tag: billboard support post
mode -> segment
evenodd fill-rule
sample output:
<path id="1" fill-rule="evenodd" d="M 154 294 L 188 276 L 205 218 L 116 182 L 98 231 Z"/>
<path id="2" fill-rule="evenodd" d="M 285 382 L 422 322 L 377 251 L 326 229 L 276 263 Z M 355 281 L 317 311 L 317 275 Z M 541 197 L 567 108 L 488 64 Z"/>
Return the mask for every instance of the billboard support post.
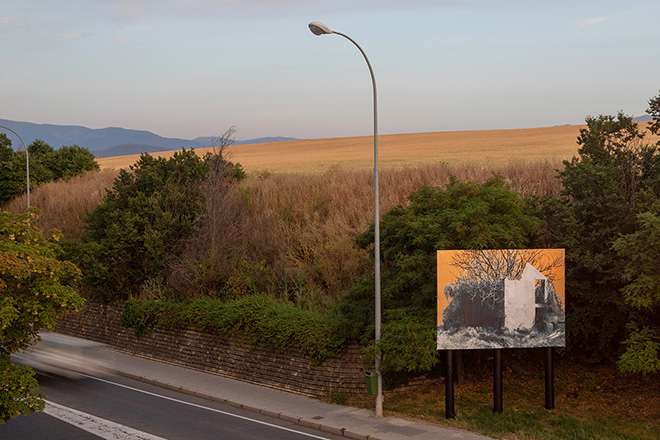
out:
<path id="1" fill-rule="evenodd" d="M 546 347 L 545 350 L 545 408 L 549 410 L 554 409 L 554 374 L 553 355 L 553 351 L 552 347 Z"/>
<path id="2" fill-rule="evenodd" d="M 515 249 L 447 250 L 437 250 L 437 308 L 436 349 L 446 351 L 446 418 L 454 417 L 454 367 L 460 369 L 460 350 L 484 349 L 493 350 L 493 413 L 503 413 L 503 389 L 502 348 L 545 348 L 545 408 L 550 410 L 555 408 L 553 347 L 566 347 L 565 302 L 565 249 Z M 453 366 L 454 356 L 459 365 Z"/>
<path id="3" fill-rule="evenodd" d="M 446 418 L 455 418 L 454 403 L 454 385 L 453 362 L 453 350 L 446 350 L 446 366 L 445 389 L 445 414 Z"/>
<path id="4" fill-rule="evenodd" d="M 503 400 L 502 395 L 502 374 L 501 353 L 501 349 L 494 349 L 493 372 L 494 379 L 493 386 L 494 384 L 493 392 L 494 400 L 493 413 L 502 413 L 503 409 L 502 410 L 503 405 L 502 404 Z"/>

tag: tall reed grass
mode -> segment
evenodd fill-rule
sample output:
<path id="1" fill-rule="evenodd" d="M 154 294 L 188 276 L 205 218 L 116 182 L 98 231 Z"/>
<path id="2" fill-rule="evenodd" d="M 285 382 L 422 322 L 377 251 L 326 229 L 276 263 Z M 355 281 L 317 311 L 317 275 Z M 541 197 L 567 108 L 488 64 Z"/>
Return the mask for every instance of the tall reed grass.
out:
<path id="1" fill-rule="evenodd" d="M 262 179 L 251 177 L 242 187 L 247 194 L 247 222 L 243 234 L 244 243 L 250 245 L 250 250 L 241 253 L 255 259 L 254 263 L 265 261 L 274 271 L 270 279 L 274 293 L 298 302 L 325 302 L 341 296 L 361 277 L 367 276 L 371 269 L 365 251 L 357 248 L 354 242 L 356 236 L 365 230 L 374 220 L 374 199 L 373 174 L 368 171 L 353 171 L 334 168 L 322 175 L 306 176 L 279 173 Z M 445 186 L 452 177 L 483 183 L 496 173 L 504 176 L 514 189 L 526 196 L 559 196 L 561 189 L 560 182 L 555 176 L 561 161 L 533 163 L 512 163 L 495 168 L 475 166 L 441 164 L 395 170 L 386 170 L 380 174 L 380 209 L 382 215 L 396 205 L 406 205 L 408 195 L 422 186 Z"/>

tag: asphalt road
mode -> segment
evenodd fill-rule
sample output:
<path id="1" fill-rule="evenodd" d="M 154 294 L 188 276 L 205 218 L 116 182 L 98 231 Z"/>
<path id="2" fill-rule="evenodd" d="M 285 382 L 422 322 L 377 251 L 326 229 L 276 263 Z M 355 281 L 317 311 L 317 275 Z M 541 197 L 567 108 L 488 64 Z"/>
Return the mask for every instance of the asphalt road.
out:
<path id="1" fill-rule="evenodd" d="M 337 440 L 343 437 L 320 432 L 278 419 L 227 405 L 175 392 L 117 376 L 102 379 L 90 377 L 76 380 L 59 377 L 38 376 L 41 389 L 47 396 L 48 405 L 45 412 L 21 416 L 0 426 L 0 439 L 15 440 L 102 439 L 123 440 L 135 439 L 154 440 L 167 439 L 204 440 L 213 439 L 252 440 L 274 439 L 301 440 L 322 439 Z"/>

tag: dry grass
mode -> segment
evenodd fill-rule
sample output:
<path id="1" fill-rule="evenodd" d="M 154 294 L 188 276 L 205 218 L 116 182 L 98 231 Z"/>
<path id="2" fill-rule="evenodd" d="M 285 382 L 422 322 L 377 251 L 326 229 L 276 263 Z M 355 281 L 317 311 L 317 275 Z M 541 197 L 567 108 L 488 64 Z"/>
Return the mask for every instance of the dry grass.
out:
<path id="1" fill-rule="evenodd" d="M 463 165 L 467 164 L 488 167 L 503 166 L 511 162 L 559 162 L 578 154 L 576 140 L 583 125 L 522 129 L 443 132 L 383 135 L 379 136 L 379 168 L 383 170 L 425 166 L 444 162 L 454 165 Z M 242 164 L 248 174 L 260 174 L 267 173 L 322 174 L 332 169 L 357 170 L 373 170 L 373 136 L 302 140 L 262 144 L 239 145 L 228 147 L 229 159 Z M 136 162 L 140 155 L 97 159 L 102 168 L 126 168 Z M 647 134 L 646 141 L 651 143 L 659 141 L 660 137 Z M 152 153 L 157 156 L 171 157 L 175 152 Z M 644 130 L 647 125 L 640 123 L 640 129 Z M 198 149 L 198 153 L 203 154 L 207 149 Z"/>
<path id="2" fill-rule="evenodd" d="M 336 168 L 319 175 L 274 174 L 265 178 L 249 177 L 240 189 L 248 194 L 245 218 L 249 220 L 242 231 L 243 242 L 251 248 L 239 251 L 240 256 L 250 256 L 253 263 L 264 261 L 274 269 L 276 282 L 272 289 L 276 294 L 299 302 L 309 298 L 315 303 L 331 300 L 341 295 L 366 273 L 365 251 L 356 248 L 354 239 L 374 221 L 374 194 L 372 172 L 367 170 L 357 171 Z M 422 186 L 445 186 L 453 175 L 462 180 L 485 182 L 495 172 L 504 176 L 516 190 L 526 195 L 558 196 L 561 184 L 555 177 L 559 162 L 528 163 L 513 163 L 495 167 L 439 164 L 382 171 L 380 183 L 380 206 L 382 215 L 397 205 L 406 205 L 408 195 Z"/>
<path id="3" fill-rule="evenodd" d="M 373 222 L 374 214 L 373 172 L 371 168 L 353 169 L 337 165 L 321 173 L 254 172 L 238 187 L 238 194 L 232 194 L 218 185 L 210 185 L 207 196 L 208 214 L 202 219 L 199 235 L 185 244 L 185 264 L 172 270 L 176 278 L 188 283 L 201 275 L 190 269 L 202 265 L 209 282 L 233 272 L 237 261 L 245 260 L 255 267 L 265 263 L 270 271 L 261 287 L 277 296 L 308 304 L 324 304 L 344 294 L 368 270 L 365 250 L 357 249 L 353 239 Z M 512 160 L 495 164 L 431 162 L 423 165 L 385 168 L 380 174 L 380 207 L 382 215 L 397 205 L 405 205 L 409 194 L 424 185 L 445 186 L 452 176 L 462 180 L 484 182 L 495 173 L 503 175 L 514 189 L 526 196 L 535 195 L 558 196 L 561 186 L 555 175 L 562 162 L 557 159 L 540 161 Z M 116 176 L 117 170 L 110 168 L 69 180 L 42 185 L 33 190 L 32 205 L 43 210 L 38 225 L 44 232 L 55 227 L 63 232 L 65 239 L 78 240 L 83 231 L 83 220 L 86 214 L 98 204 Z M 3 208 L 15 212 L 24 210 L 25 198 L 19 198 Z M 262 164 L 269 163 L 272 158 L 265 157 Z M 220 256 L 216 249 L 224 249 Z"/>
<path id="4" fill-rule="evenodd" d="M 509 130 L 490 130 L 383 135 L 379 136 L 379 168 L 384 170 L 423 166 L 445 162 L 452 164 L 473 164 L 490 167 L 503 165 L 511 161 L 556 161 L 572 157 L 577 151 L 576 139 L 582 126 L 562 126 L 556 127 Z M 242 164 L 248 173 L 270 172 L 304 174 L 322 174 L 332 169 L 359 170 L 373 169 L 373 136 L 302 140 L 262 144 L 229 146 L 230 159 Z M 126 168 L 138 159 L 139 155 L 97 159 L 102 168 Z M 153 153 L 158 156 L 169 157 L 175 153 L 171 152 Z M 203 154 L 205 148 L 198 151 Z"/>
<path id="5" fill-rule="evenodd" d="M 199 278 L 199 267 L 205 268 L 200 287 L 235 272 L 237 261 L 245 260 L 253 267 L 261 267 L 262 261 L 270 271 L 262 277 L 262 287 L 277 296 L 308 304 L 326 303 L 340 296 L 368 271 L 366 253 L 355 246 L 354 239 L 373 222 L 374 206 L 372 137 L 287 142 L 233 147 L 229 153 L 231 160 L 241 163 L 249 173 L 248 179 L 241 183 L 237 194 L 211 183 L 207 196 L 208 214 L 202 219 L 198 236 L 185 243 L 185 264 L 172 268 L 172 274 L 187 284 Z M 503 175 L 515 189 L 525 195 L 558 196 L 561 187 L 555 176 L 563 158 L 573 156 L 577 127 L 557 127 L 546 129 L 414 134 L 381 136 L 380 210 L 382 215 L 397 205 L 405 205 L 409 194 L 424 185 L 445 186 L 453 176 L 463 180 L 484 182 L 495 173 Z M 43 212 L 37 224 L 44 231 L 56 228 L 62 231 L 65 239 L 78 240 L 83 232 L 83 219 L 100 201 L 118 173 L 114 166 L 127 167 L 133 164 L 137 155 L 98 160 L 104 170 L 67 180 L 41 185 L 32 191 L 31 203 Z M 25 198 L 21 197 L 2 208 L 14 212 L 24 211 Z M 513 159 L 526 145 L 533 145 L 537 155 Z M 481 152 L 476 152 L 472 145 L 481 145 Z M 571 147 L 563 150 L 563 141 Z M 174 152 L 159 154 L 170 157 Z M 221 256 L 216 249 L 224 249 Z"/>
<path id="6" fill-rule="evenodd" d="M 72 240 L 78 240 L 83 232 L 84 219 L 87 213 L 99 204 L 106 193 L 105 189 L 110 188 L 118 172 L 112 168 L 104 170 L 88 172 L 82 175 L 67 179 L 40 185 L 31 191 L 30 202 L 31 206 L 39 208 L 41 212 L 35 223 L 42 231 L 46 232 L 52 229 L 57 229 L 62 232 L 65 239 Z M 27 204 L 26 195 L 22 195 L 3 206 L 3 210 L 15 213 L 24 212 Z"/>

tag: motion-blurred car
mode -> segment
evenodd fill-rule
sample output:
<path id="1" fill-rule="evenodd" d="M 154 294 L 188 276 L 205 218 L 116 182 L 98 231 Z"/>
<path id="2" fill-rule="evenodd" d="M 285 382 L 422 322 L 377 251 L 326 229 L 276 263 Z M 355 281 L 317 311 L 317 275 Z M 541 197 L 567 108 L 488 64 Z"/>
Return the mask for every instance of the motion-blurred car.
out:
<path id="1" fill-rule="evenodd" d="M 113 364 L 112 360 L 107 358 L 107 350 L 100 350 L 103 344 L 69 336 L 48 332 L 40 333 L 41 341 L 24 351 L 13 356 L 14 362 L 29 366 L 41 373 L 62 376 L 75 379 L 81 378 L 86 375 L 103 376 L 110 373 Z"/>

